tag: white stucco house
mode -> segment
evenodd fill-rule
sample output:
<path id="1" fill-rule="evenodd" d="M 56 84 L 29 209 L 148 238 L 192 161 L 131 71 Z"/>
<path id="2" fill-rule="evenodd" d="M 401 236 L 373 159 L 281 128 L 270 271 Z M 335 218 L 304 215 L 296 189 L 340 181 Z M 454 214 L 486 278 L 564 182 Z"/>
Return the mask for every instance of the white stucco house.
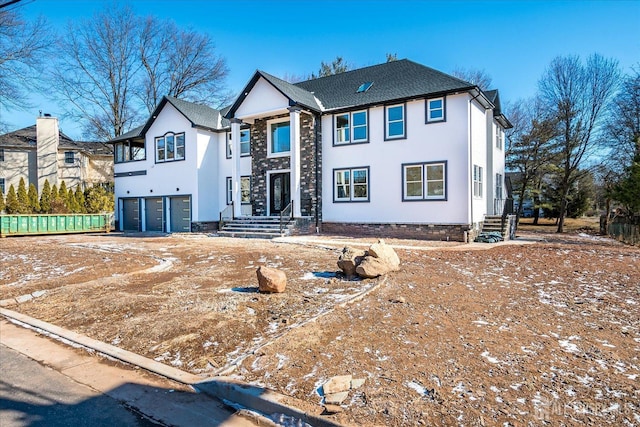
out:
<path id="1" fill-rule="evenodd" d="M 460 240 L 470 239 L 477 232 L 487 215 L 501 214 L 506 197 L 504 182 L 504 130 L 512 125 L 501 112 L 498 91 L 481 91 L 478 86 L 408 60 L 400 60 L 292 84 L 258 70 L 232 105 L 220 111 L 165 96 L 145 125 L 113 140 L 118 226 L 123 230 L 191 231 L 217 229 L 223 211 L 234 218 L 275 216 L 284 210 L 294 218 L 293 233 L 313 232 Z"/>

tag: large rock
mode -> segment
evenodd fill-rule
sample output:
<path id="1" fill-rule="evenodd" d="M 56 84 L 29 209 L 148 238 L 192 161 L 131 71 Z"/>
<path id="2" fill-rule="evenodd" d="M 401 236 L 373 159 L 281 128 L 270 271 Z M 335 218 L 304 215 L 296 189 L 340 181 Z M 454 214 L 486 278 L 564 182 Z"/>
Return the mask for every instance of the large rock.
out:
<path id="1" fill-rule="evenodd" d="M 286 275 L 283 271 L 273 268 L 261 266 L 256 270 L 260 292 L 273 293 L 280 293 L 285 291 L 286 285 Z"/>
<path id="2" fill-rule="evenodd" d="M 350 247 L 344 247 L 337 263 L 338 267 L 342 270 L 347 277 L 351 277 L 356 275 L 356 268 L 360 263 L 366 255 L 366 251 L 361 249 L 357 249 Z"/>
<path id="3" fill-rule="evenodd" d="M 399 270 L 400 261 L 398 256 L 393 248 L 385 244 L 384 240 L 378 240 L 378 242 L 370 247 L 368 251 L 368 254 L 356 268 L 356 272 L 360 277 L 367 278 L 373 278 L 381 276 L 389 272 Z"/>
<path id="4" fill-rule="evenodd" d="M 323 384 L 323 394 L 327 395 L 332 394 L 348 391 L 351 387 L 352 375 L 342 375 L 338 376 L 335 376 L 331 378 Z"/>

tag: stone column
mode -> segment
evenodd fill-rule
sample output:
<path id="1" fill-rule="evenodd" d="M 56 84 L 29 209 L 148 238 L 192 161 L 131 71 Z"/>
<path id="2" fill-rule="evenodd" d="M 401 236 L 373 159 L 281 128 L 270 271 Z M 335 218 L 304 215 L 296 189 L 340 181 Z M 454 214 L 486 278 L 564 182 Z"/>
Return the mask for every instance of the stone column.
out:
<path id="1" fill-rule="evenodd" d="M 240 154 L 240 130 L 241 120 L 234 118 L 231 121 L 231 137 L 232 167 L 232 187 L 233 213 L 234 217 L 239 217 L 242 215 L 241 200 L 241 190 L 240 183 L 241 179 L 240 162 L 241 157 Z"/>
<path id="2" fill-rule="evenodd" d="M 301 198 L 301 148 L 300 115 L 301 111 L 300 107 L 294 106 L 289 107 L 290 115 L 290 176 L 291 196 L 293 203 L 293 217 L 301 217 L 301 208 L 300 204 Z"/>

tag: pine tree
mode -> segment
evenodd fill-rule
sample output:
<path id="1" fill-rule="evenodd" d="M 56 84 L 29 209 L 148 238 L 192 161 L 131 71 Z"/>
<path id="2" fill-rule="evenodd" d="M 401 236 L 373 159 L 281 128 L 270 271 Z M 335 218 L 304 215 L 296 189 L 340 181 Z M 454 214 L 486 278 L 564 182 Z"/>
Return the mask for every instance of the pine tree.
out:
<path id="1" fill-rule="evenodd" d="M 67 213 L 66 205 L 65 201 L 61 197 L 57 185 L 54 184 L 51 190 L 51 214 L 60 214 Z"/>
<path id="2" fill-rule="evenodd" d="M 11 184 L 7 195 L 6 202 L 6 207 L 5 207 L 7 214 L 17 214 L 19 210 L 19 204 L 17 196 L 13 184 Z"/>
<path id="3" fill-rule="evenodd" d="M 17 194 L 18 205 L 18 209 L 16 213 L 22 214 L 26 214 L 30 213 L 29 200 L 26 185 L 24 178 L 20 178 Z"/>
<path id="4" fill-rule="evenodd" d="M 85 213 L 87 212 L 85 204 L 84 192 L 82 190 L 80 185 L 76 186 L 75 195 L 76 202 L 78 205 L 80 214 L 81 213 Z"/>
<path id="5" fill-rule="evenodd" d="M 5 203 L 4 196 L 2 192 L 0 192 L 0 214 L 4 211 L 5 207 Z"/>
<path id="6" fill-rule="evenodd" d="M 50 213 L 51 209 L 51 188 L 48 179 L 46 179 L 43 185 L 40 197 L 40 211 L 45 214 Z"/>
<path id="7" fill-rule="evenodd" d="M 75 197 L 74 193 L 72 189 L 69 189 L 67 195 L 67 205 L 70 212 L 71 213 L 79 213 L 80 211 L 80 207 Z"/>
<path id="8" fill-rule="evenodd" d="M 40 205 L 39 203 L 37 190 L 35 186 L 32 182 L 29 186 L 28 194 L 29 206 L 32 214 L 33 213 L 38 213 L 40 210 Z"/>

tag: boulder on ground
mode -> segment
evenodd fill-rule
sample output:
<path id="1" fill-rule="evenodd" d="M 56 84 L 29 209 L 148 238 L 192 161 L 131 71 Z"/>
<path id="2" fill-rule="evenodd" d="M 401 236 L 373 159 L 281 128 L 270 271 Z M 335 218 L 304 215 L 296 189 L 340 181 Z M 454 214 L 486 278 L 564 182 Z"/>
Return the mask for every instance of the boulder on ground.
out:
<path id="1" fill-rule="evenodd" d="M 379 239 L 377 243 L 371 245 L 368 251 L 369 255 L 382 260 L 391 267 L 392 271 L 397 271 L 399 268 L 400 260 L 397 254 L 393 248 L 385 243 L 383 239 Z"/>
<path id="2" fill-rule="evenodd" d="M 323 384 L 323 394 L 333 394 L 349 390 L 351 387 L 352 375 L 339 375 L 331 378 Z"/>
<path id="3" fill-rule="evenodd" d="M 286 285 L 286 275 L 283 271 L 273 268 L 261 266 L 256 270 L 259 287 L 259 292 L 272 293 L 280 293 L 285 291 Z"/>
<path id="4" fill-rule="evenodd" d="M 356 275 L 356 268 L 367 254 L 365 250 L 352 248 L 353 247 L 344 247 L 340 256 L 337 263 L 338 266 L 348 278 Z"/>

